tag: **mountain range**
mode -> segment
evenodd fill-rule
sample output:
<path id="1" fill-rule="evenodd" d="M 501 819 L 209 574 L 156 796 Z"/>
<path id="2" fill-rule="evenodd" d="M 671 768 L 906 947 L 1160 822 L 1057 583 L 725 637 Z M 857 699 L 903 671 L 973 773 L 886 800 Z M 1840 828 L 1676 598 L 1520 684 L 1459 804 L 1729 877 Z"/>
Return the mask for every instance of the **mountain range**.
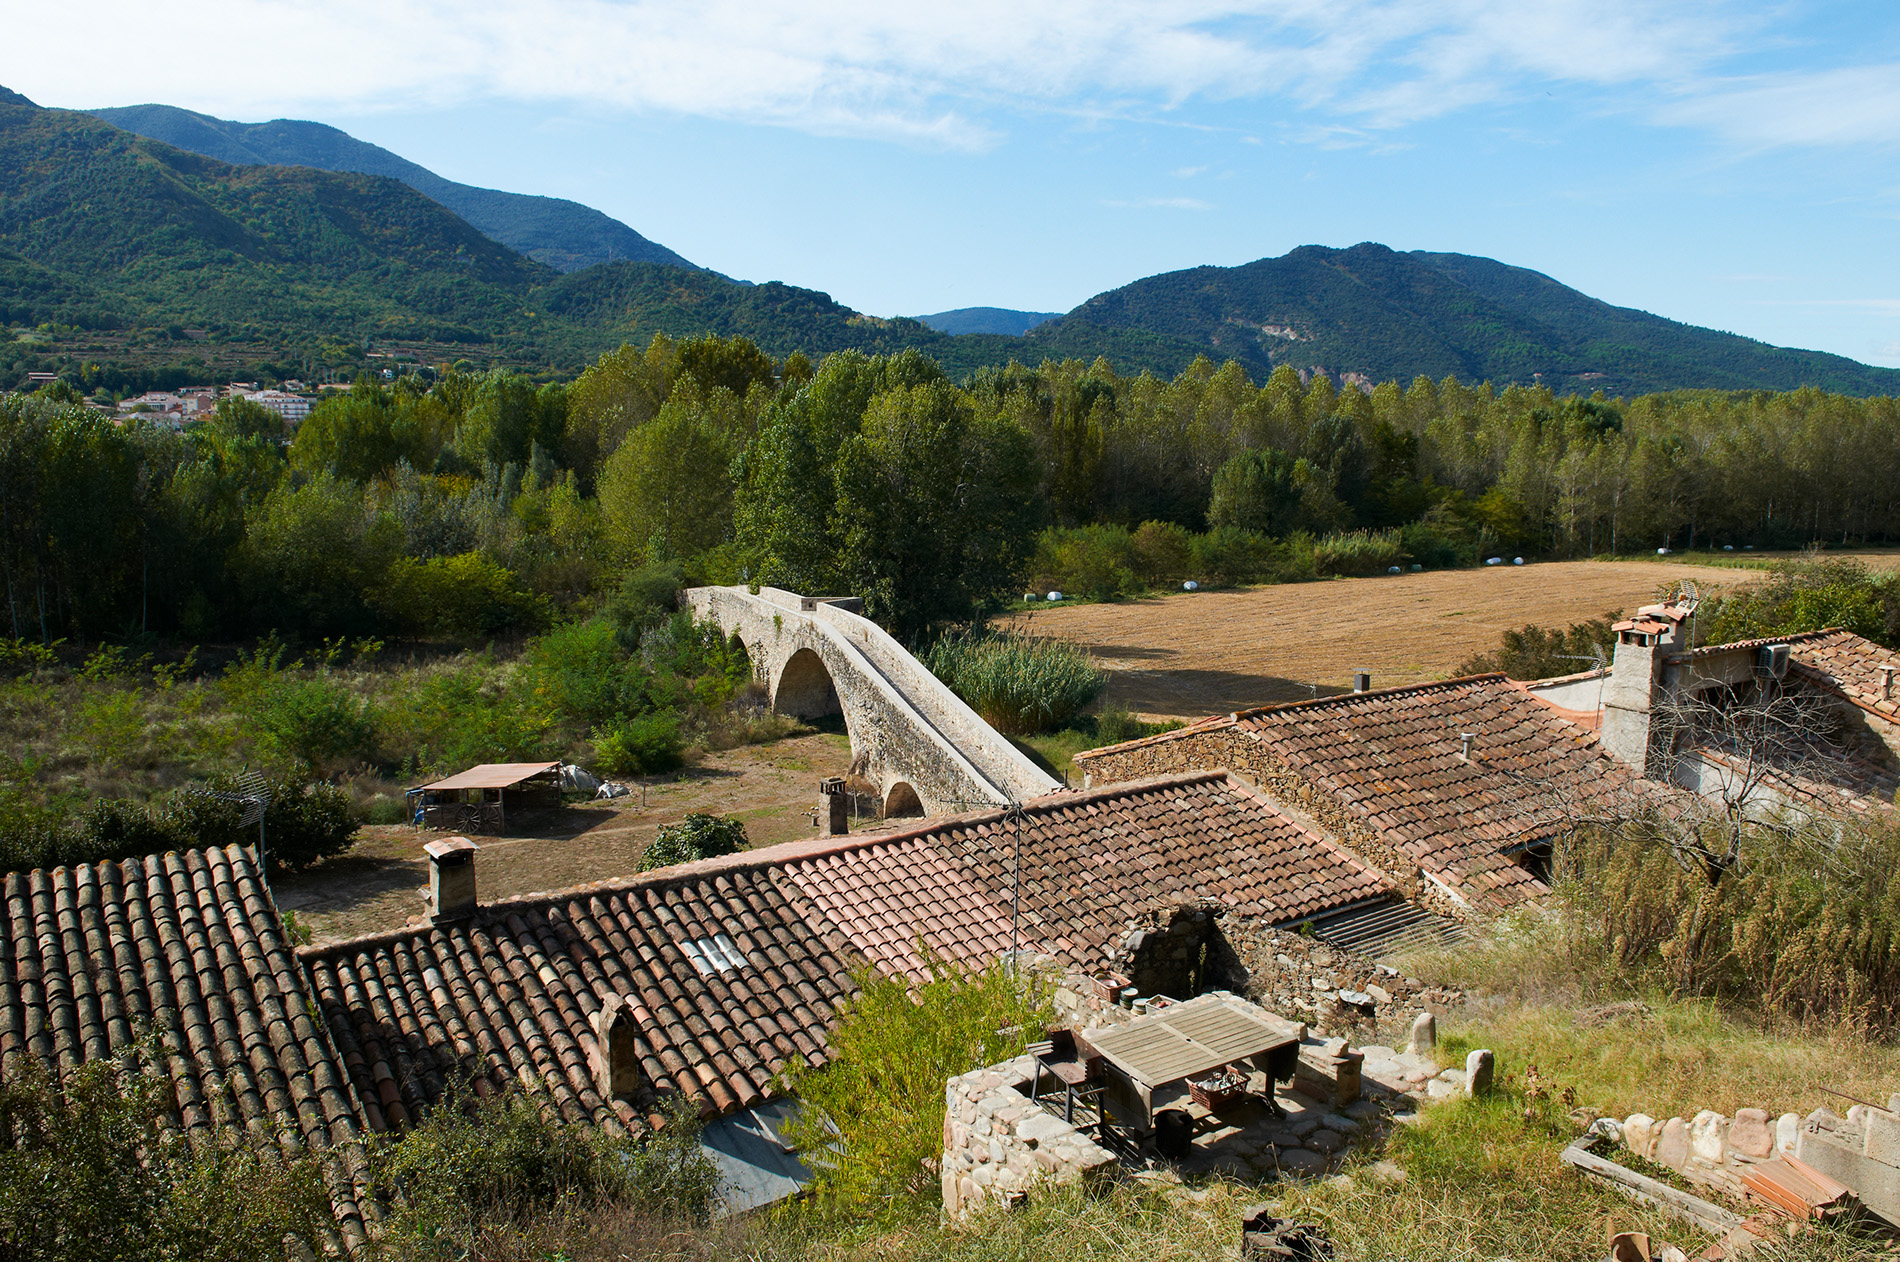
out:
<path id="1" fill-rule="evenodd" d="M 162 330 L 279 362 L 308 362 L 378 343 L 431 362 L 465 357 L 569 374 L 607 349 L 654 335 L 743 334 L 772 354 L 921 349 L 957 375 L 1004 362 L 1105 356 L 1122 372 L 1178 373 L 1200 356 L 1237 360 L 1259 381 L 1281 365 L 1376 381 L 1425 375 L 1621 394 L 1678 388 L 1789 389 L 1808 384 L 1855 395 L 1900 393 L 1900 373 L 1817 352 L 1784 349 L 1601 302 L 1537 272 L 1470 255 L 1311 246 L 1236 267 L 1201 267 L 1149 277 L 1097 295 L 1065 315 L 973 307 L 916 318 L 880 318 L 853 311 L 820 292 L 776 283 L 748 286 L 699 267 L 599 212 L 575 203 L 462 186 L 320 123 L 239 124 L 158 105 L 82 113 L 43 108 L 0 88 L 0 325 L 64 325 L 56 346 L 0 354 L 0 371 L 174 353 L 138 330 Z"/>
<path id="2" fill-rule="evenodd" d="M 479 188 L 451 181 L 380 147 L 321 123 L 285 119 L 253 124 L 228 121 L 167 105 L 148 104 L 88 111 L 119 128 L 233 165 L 280 165 L 392 177 L 441 204 L 491 238 L 517 252 L 566 273 L 604 262 L 631 261 L 694 267 L 686 259 L 600 211 L 569 200 Z"/>

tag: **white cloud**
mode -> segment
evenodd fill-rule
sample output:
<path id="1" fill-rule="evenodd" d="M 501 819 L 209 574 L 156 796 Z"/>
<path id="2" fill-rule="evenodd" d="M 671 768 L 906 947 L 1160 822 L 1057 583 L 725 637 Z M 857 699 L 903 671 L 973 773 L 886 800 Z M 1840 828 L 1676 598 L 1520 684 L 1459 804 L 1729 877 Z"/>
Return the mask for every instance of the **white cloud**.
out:
<path id="1" fill-rule="evenodd" d="M 190 0 L 68 0 L 10 12 L 0 81 L 46 102 L 84 107 L 161 100 L 224 115 L 327 114 L 497 98 L 585 109 L 659 111 L 978 151 L 996 143 L 1008 111 L 1064 111 L 1083 117 L 1157 117 L 1193 101 L 1262 101 L 1338 142 L 1357 131 L 1382 131 L 1552 85 L 1665 101 L 1664 120 L 1714 129 L 1838 140 L 1879 133 L 1900 116 L 1900 85 L 1871 70 L 1856 81 L 1737 80 L 1702 89 L 1755 23 L 1719 0 L 980 0 L 934 5 L 848 0 Z M 1824 105 L 1859 87 L 1873 115 L 1825 126 Z M 85 59 L 45 57 L 45 48 L 86 47 Z"/>
<path id="2" fill-rule="evenodd" d="M 1198 166 L 1187 166 L 1176 169 L 1172 173 L 1176 178 L 1189 179 L 1206 172 L 1208 168 L 1204 165 Z"/>
<path id="3" fill-rule="evenodd" d="M 1665 105 L 1657 112 L 1660 121 L 1712 130 L 1745 149 L 1787 146 L 1900 145 L 1900 63 L 1732 78 L 1704 86 L 1693 97 Z"/>

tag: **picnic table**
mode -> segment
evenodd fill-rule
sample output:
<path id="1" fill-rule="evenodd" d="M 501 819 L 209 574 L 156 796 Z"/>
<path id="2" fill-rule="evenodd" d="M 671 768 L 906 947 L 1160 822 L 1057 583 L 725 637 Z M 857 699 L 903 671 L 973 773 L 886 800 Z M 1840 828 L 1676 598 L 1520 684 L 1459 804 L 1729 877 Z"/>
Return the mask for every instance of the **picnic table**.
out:
<path id="1" fill-rule="evenodd" d="M 1271 1106 L 1272 1083 L 1290 1081 L 1295 1072 L 1303 1029 L 1232 995 L 1210 994 L 1169 1006 L 1122 1025 L 1083 1032 L 1089 1046 L 1104 1059 L 1105 1099 L 1126 1124 L 1147 1132 L 1153 1128 L 1154 1098 L 1160 1089 L 1197 1080 L 1233 1065 L 1265 1073 L 1268 1102 Z"/>

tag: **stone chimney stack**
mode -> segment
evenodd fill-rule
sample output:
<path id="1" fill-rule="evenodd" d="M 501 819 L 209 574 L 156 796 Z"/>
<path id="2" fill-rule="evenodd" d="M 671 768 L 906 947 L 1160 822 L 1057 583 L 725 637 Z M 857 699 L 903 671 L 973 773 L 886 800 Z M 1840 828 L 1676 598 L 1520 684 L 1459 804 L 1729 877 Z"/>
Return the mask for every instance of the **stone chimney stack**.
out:
<path id="1" fill-rule="evenodd" d="M 820 811 L 824 836 L 843 836 L 848 834 L 849 828 L 847 785 L 843 777 L 825 777 L 820 784 Z"/>
<path id="2" fill-rule="evenodd" d="M 636 1042 L 638 1025 L 625 999 L 616 992 L 606 996 L 601 1008 L 593 1017 L 595 1038 L 589 1059 L 597 1090 L 604 1099 L 625 1098 L 639 1090 L 641 1079 Z"/>
<path id="3" fill-rule="evenodd" d="M 478 905 L 474 858 L 479 848 L 465 836 L 430 841 L 423 847 L 431 865 L 431 897 L 432 919 L 437 923 L 469 916 Z"/>
<path id="4" fill-rule="evenodd" d="M 1600 738 L 1607 751 L 1643 775 L 1652 775 L 1652 756 L 1668 752 L 1651 748 L 1653 714 L 1664 694 L 1664 666 L 1669 656 L 1688 651 L 1688 624 L 1697 606 L 1693 600 L 1667 605 L 1650 605 L 1640 608 L 1634 618 L 1615 624 L 1616 642 L 1610 677 L 1604 695 Z M 1667 776 L 1668 768 L 1654 768 L 1654 777 Z"/>

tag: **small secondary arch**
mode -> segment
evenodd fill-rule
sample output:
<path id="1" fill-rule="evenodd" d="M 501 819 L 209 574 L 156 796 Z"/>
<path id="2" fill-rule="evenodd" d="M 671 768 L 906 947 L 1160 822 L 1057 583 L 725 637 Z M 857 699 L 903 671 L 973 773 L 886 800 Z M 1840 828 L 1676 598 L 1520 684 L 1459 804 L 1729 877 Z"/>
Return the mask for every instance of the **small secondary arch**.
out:
<path id="1" fill-rule="evenodd" d="M 842 709 L 832 677 L 820 655 L 811 648 L 800 648 L 793 653 L 780 672 L 778 683 L 772 698 L 772 707 L 779 712 L 801 718 L 817 718 L 841 713 Z"/>
<path id="2" fill-rule="evenodd" d="M 925 814 L 922 802 L 915 789 L 907 782 L 900 781 L 891 786 L 885 797 L 883 814 L 885 818 L 921 818 Z"/>

